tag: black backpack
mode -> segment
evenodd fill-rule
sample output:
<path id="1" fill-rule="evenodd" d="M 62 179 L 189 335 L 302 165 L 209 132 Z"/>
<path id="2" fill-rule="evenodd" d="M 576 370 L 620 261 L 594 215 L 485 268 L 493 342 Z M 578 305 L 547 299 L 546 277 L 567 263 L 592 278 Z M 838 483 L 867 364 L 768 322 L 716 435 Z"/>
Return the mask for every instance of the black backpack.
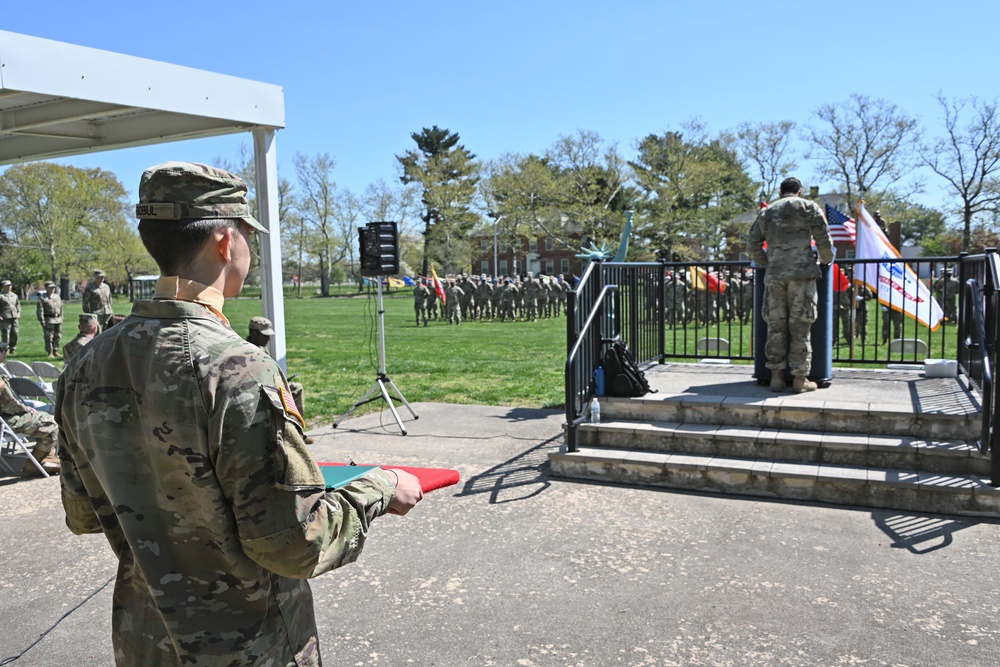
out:
<path id="1" fill-rule="evenodd" d="M 644 373 L 640 369 L 633 355 L 623 343 L 615 342 L 605 350 L 602 362 L 605 376 L 606 394 L 613 397 L 638 397 L 654 391 L 650 387 Z"/>

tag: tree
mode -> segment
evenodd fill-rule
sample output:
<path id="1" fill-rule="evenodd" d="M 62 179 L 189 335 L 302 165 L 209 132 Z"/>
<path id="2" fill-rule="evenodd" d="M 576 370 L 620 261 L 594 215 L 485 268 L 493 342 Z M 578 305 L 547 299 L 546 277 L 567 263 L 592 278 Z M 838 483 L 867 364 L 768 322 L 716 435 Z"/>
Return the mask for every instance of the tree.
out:
<path id="1" fill-rule="evenodd" d="M 847 101 L 838 105 L 830 104 L 821 107 L 815 112 L 822 125 L 808 129 L 806 138 L 812 145 L 805 157 L 818 159 L 820 174 L 840 184 L 847 199 L 848 207 L 853 211 L 859 197 L 866 196 L 871 191 L 897 191 L 894 195 L 903 200 L 923 187 L 919 181 L 906 182 L 916 164 L 920 134 L 917 120 L 909 116 L 887 101 L 855 94 Z"/>
<path id="2" fill-rule="evenodd" d="M 352 242 L 357 233 L 350 226 L 355 222 L 356 212 L 346 221 L 343 216 L 343 194 L 338 192 L 333 176 L 335 160 L 327 153 L 309 157 L 297 152 L 293 159 L 298 181 L 298 209 L 306 228 L 305 246 L 318 261 L 319 265 L 321 295 L 330 296 L 330 279 L 332 266 L 351 256 Z"/>
<path id="3" fill-rule="evenodd" d="M 401 273 L 411 273 L 411 267 L 416 265 L 421 258 L 419 249 L 413 242 L 414 238 L 413 221 L 417 193 L 414 187 L 393 187 L 381 178 L 366 187 L 360 203 L 362 216 L 368 221 L 395 221 L 398 225 L 400 263 Z"/>
<path id="4" fill-rule="evenodd" d="M 471 261 L 469 234 L 479 218 L 470 208 L 476 192 L 479 168 L 474 155 L 460 144 L 458 134 L 434 126 L 410 135 L 418 147 L 397 157 L 403 171 L 401 181 L 405 184 L 418 184 L 421 190 L 424 249 L 422 261 L 422 275 L 428 275 L 430 261 L 435 258 L 445 269 L 454 271 L 468 266 Z"/>
<path id="5" fill-rule="evenodd" d="M 1000 201 L 1000 123 L 996 99 L 990 102 L 975 98 L 949 101 L 939 93 L 937 99 L 944 113 L 945 136 L 939 137 L 922 150 L 922 158 L 925 164 L 947 182 L 949 191 L 959 202 L 962 224 L 962 251 L 969 251 L 974 218 L 984 213 L 996 210 Z"/>
<path id="6" fill-rule="evenodd" d="M 126 216 L 113 218 L 91 230 L 91 242 L 96 252 L 95 265 L 104 267 L 110 281 L 123 280 L 128 287 L 128 293 L 132 297 L 132 279 L 139 275 L 157 273 L 157 266 L 143 245 L 137 231 L 137 225 Z"/>
<path id="7" fill-rule="evenodd" d="M 744 238 L 747 230 L 729 225 L 730 221 L 753 207 L 755 194 L 754 185 L 740 163 L 731 137 L 724 134 L 716 138 L 710 138 L 704 125 L 694 119 L 683 125 L 681 131 L 669 131 L 661 135 L 649 135 L 638 143 L 636 161 L 630 162 L 639 186 L 645 194 L 641 207 L 646 221 L 638 233 L 647 239 L 663 258 L 677 252 L 693 257 L 716 256 Z"/>
<path id="8" fill-rule="evenodd" d="M 89 273 L 94 267 L 89 265 L 99 258 L 100 230 L 106 226 L 120 227 L 126 224 L 126 211 L 129 204 L 126 190 L 114 174 L 100 169 L 85 169 L 42 162 L 11 166 L 0 178 L 0 221 L 13 246 L 35 259 L 24 257 L 28 264 L 41 263 L 45 266 L 45 277 L 55 281 L 73 274 Z M 114 265 L 106 269 L 114 272 Z"/>
<path id="9" fill-rule="evenodd" d="M 780 181 L 791 174 L 797 167 L 790 144 L 795 123 L 788 120 L 756 123 L 744 122 L 738 126 L 731 140 L 736 147 L 748 171 L 759 178 L 762 201 L 769 201 L 777 194 Z"/>

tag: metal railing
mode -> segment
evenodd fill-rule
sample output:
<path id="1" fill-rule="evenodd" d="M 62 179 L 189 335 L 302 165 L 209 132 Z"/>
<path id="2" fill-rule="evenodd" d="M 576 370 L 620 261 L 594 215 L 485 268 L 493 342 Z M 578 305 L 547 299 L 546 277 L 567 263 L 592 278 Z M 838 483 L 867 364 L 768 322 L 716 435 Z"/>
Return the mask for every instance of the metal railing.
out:
<path id="1" fill-rule="evenodd" d="M 591 262 L 574 292 L 568 293 L 566 389 L 567 445 L 576 447 L 576 426 L 582 422 L 593 390 L 591 379 L 607 342 L 621 339 L 640 363 L 671 360 L 716 358 L 742 362 L 753 362 L 754 336 L 753 302 L 763 297 L 753 267 L 747 262 L 715 262 L 614 263 Z M 995 453 L 993 480 L 1000 487 L 1000 447 L 993 444 L 1000 435 L 994 427 L 995 399 L 992 378 L 1000 325 L 1000 258 L 992 248 L 983 254 L 911 259 L 837 260 L 849 284 L 871 263 L 904 264 L 933 295 L 948 318 L 933 328 L 892 308 L 904 295 L 890 292 L 889 304 L 880 304 L 867 287 L 834 294 L 832 361 L 836 365 L 922 364 L 926 358 L 958 358 L 959 366 L 983 395 L 983 452 Z M 957 280 L 946 280 L 945 270 L 958 272 Z"/>
<path id="2" fill-rule="evenodd" d="M 594 297 L 592 304 L 580 328 L 580 334 L 573 343 L 568 355 L 565 370 L 565 400 L 567 424 L 566 446 L 570 452 L 577 451 L 576 436 L 576 428 L 586 417 L 588 403 L 594 394 L 593 375 L 600 361 L 604 343 L 609 341 L 602 333 L 605 310 L 611 310 L 612 302 L 607 297 L 618 292 L 618 285 L 603 285 L 601 289 Z M 567 303 L 567 318 L 576 317 L 577 305 L 572 297 Z"/>

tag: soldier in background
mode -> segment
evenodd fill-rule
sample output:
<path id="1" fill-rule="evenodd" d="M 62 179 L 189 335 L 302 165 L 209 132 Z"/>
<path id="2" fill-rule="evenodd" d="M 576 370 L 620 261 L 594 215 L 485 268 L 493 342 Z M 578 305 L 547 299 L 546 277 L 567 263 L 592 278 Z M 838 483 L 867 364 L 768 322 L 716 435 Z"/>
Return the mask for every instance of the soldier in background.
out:
<path id="1" fill-rule="evenodd" d="M 78 327 L 79 333 L 62 348 L 62 357 L 64 362 L 68 362 L 74 356 L 98 334 L 98 321 L 96 315 L 89 313 L 80 313 L 79 318 Z"/>
<path id="2" fill-rule="evenodd" d="M 957 299 L 959 292 L 959 281 L 953 276 L 951 268 L 945 268 L 940 278 L 935 281 L 933 287 L 935 297 L 945 316 L 949 322 L 955 323 L 957 320 Z"/>
<path id="3" fill-rule="evenodd" d="M 816 390 L 818 385 L 808 379 L 811 363 L 810 329 L 817 316 L 817 280 L 821 275 L 811 248 L 814 239 L 820 262 L 826 266 L 834 260 L 834 249 L 825 215 L 815 202 L 802 198 L 802 184 L 797 178 L 787 178 L 780 184 L 780 200 L 760 211 L 751 228 L 747 245 L 748 254 L 757 266 L 767 266 L 763 312 L 768 328 L 765 350 L 767 367 L 772 373 L 770 387 L 772 391 L 783 391 L 785 387 L 783 373 L 787 366 L 794 378 L 792 390 L 797 393 Z M 766 253 L 762 247 L 766 241 L 768 247 Z"/>
<path id="4" fill-rule="evenodd" d="M 15 354 L 19 336 L 19 319 L 21 315 L 21 310 L 19 296 L 12 289 L 12 282 L 4 279 L 0 284 L 0 330 L 0 340 L 8 344 L 10 356 Z"/>
<path id="5" fill-rule="evenodd" d="M 413 291 L 416 326 L 420 326 L 422 317 L 424 327 L 426 327 L 428 322 L 427 307 L 427 301 L 430 297 L 430 291 L 426 285 L 426 281 L 422 278 L 418 278 Z"/>
<path id="6" fill-rule="evenodd" d="M 44 290 L 38 293 L 38 300 L 36 308 L 36 315 L 42 327 L 46 351 L 49 358 L 59 358 L 62 325 L 63 321 L 63 304 L 55 283 L 50 281 L 45 283 Z"/>
<path id="7" fill-rule="evenodd" d="M 26 405 L 13 391 L 8 383 L 9 378 L 0 371 L 0 415 L 15 432 L 27 435 L 35 441 L 35 445 L 31 452 L 32 456 L 38 461 L 46 472 L 52 476 L 60 473 L 59 461 L 53 451 L 58 435 L 58 427 L 52 416 Z M 30 477 L 42 475 L 30 460 L 23 465 L 22 475 Z M 7 360 L 8 344 L 0 341 L 0 365 L 5 364 Z"/>
<path id="8" fill-rule="evenodd" d="M 102 332 L 107 329 L 109 320 L 113 313 L 111 289 L 105 282 L 105 272 L 99 269 L 93 272 L 93 279 L 87 286 L 82 299 L 83 313 L 92 313 L 97 316 L 99 327 Z"/>
<path id="9" fill-rule="evenodd" d="M 223 314 L 225 299 L 238 296 L 251 265 L 251 234 L 266 231 L 250 214 L 245 182 L 228 172 L 199 164 L 171 162 L 146 170 L 139 185 L 139 237 L 161 270 L 153 301 L 135 301 L 130 317 L 96 338 L 65 367 L 56 388 L 62 497 L 68 527 L 76 534 L 104 533 L 119 560 L 112 612 L 112 639 L 116 662 L 122 665 L 320 665 L 320 649 L 309 579 L 357 559 L 376 516 L 407 513 L 422 497 L 419 480 L 402 470 L 374 469 L 340 489 L 329 491 L 303 440 L 304 421 L 291 400 L 276 361 L 234 332 Z"/>
<path id="10" fill-rule="evenodd" d="M 447 286 L 445 289 L 445 303 L 446 317 L 449 324 L 460 325 L 462 320 L 462 310 L 461 306 L 464 293 L 462 289 L 458 287 L 455 281 L 452 279 L 447 281 Z"/>
<path id="11" fill-rule="evenodd" d="M 486 275 L 482 274 L 476 289 L 479 320 L 492 319 L 493 309 L 492 297 L 493 293 L 493 289 Z"/>
<path id="12" fill-rule="evenodd" d="M 255 316 L 249 320 L 247 341 L 269 354 L 268 346 L 271 337 L 275 334 L 272 323 L 268 318 L 261 316 Z M 300 383 L 286 379 L 288 388 L 297 410 L 304 420 L 304 386 Z M 313 444 L 314 440 L 310 435 L 304 435 L 305 444 Z"/>
<path id="13" fill-rule="evenodd" d="M 439 313 L 440 297 L 437 292 L 436 285 L 431 282 L 428 283 L 429 295 L 425 306 L 428 319 L 439 320 Z"/>
<path id="14" fill-rule="evenodd" d="M 524 307 L 524 320 L 537 321 L 538 283 L 529 271 L 523 285 Z"/>

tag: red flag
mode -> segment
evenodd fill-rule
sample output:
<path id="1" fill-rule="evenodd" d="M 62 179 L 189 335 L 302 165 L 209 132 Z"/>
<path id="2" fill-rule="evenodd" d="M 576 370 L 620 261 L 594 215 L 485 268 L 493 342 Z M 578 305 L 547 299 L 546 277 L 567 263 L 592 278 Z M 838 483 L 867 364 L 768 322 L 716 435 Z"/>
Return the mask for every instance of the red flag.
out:
<path id="1" fill-rule="evenodd" d="M 850 282 L 842 268 L 835 263 L 833 264 L 834 274 L 834 292 L 841 292 L 850 289 Z"/>
<path id="2" fill-rule="evenodd" d="M 433 266 L 431 266 L 432 275 L 434 284 L 434 288 L 435 292 L 442 302 L 443 304 L 446 300 L 446 296 L 441 282 L 437 276 L 435 270 Z"/>

